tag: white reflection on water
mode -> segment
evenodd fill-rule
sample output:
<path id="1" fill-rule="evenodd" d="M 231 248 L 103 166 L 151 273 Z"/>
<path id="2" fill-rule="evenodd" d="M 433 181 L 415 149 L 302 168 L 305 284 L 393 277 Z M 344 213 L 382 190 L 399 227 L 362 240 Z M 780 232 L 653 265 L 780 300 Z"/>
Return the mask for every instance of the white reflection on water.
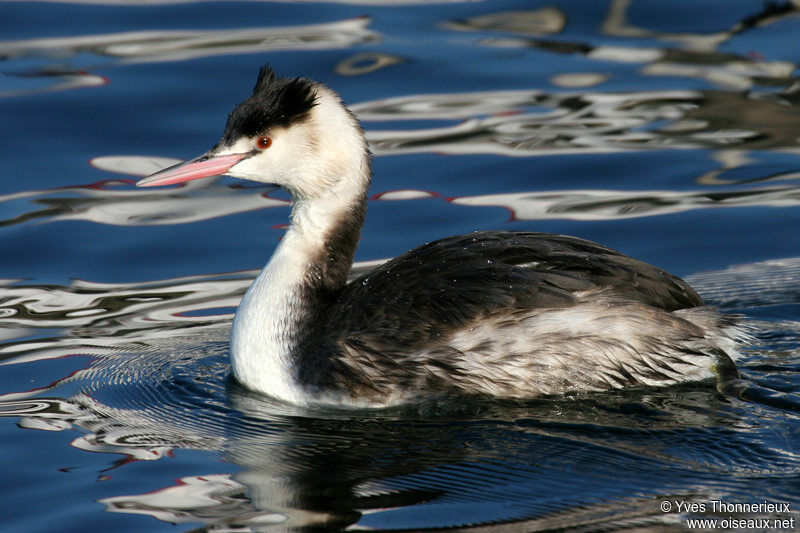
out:
<path id="1" fill-rule="evenodd" d="M 381 508 L 357 507 L 350 512 L 327 512 L 294 508 L 282 509 L 286 514 L 262 509 L 282 508 L 275 501 L 275 494 L 285 494 L 286 488 L 276 479 L 271 486 L 258 487 L 258 494 L 272 494 L 271 501 L 258 500 L 252 501 L 253 487 L 237 482 L 232 475 L 211 475 L 183 477 L 174 485 L 152 492 L 107 498 L 98 501 L 107 506 L 106 510 L 112 512 L 143 514 L 174 524 L 190 522 L 206 523 L 209 532 L 228 531 L 231 524 L 242 532 L 271 531 L 275 532 L 324 529 L 338 532 L 343 525 L 345 531 L 384 530 L 379 528 L 353 526 L 347 527 L 347 517 L 353 523 L 362 515 L 391 511 L 406 506 L 411 507 L 434 497 L 427 495 L 417 495 L 422 502 L 415 501 L 414 495 L 384 489 L 358 488 L 353 499 L 387 501 Z M 515 521 L 499 524 L 471 525 L 463 529 L 426 527 L 425 531 L 474 531 L 484 533 L 494 532 L 501 533 L 521 531 L 533 532 L 559 530 L 565 528 L 614 528 L 633 520 L 638 525 L 656 527 L 681 524 L 678 516 L 655 512 L 659 500 L 645 497 L 586 506 L 543 518 Z M 302 494 L 291 494 L 293 502 L 302 501 Z"/>
<path id="2" fill-rule="evenodd" d="M 103 76 L 91 74 L 84 71 L 45 68 L 37 71 L 27 72 L 5 72 L 4 75 L 18 78 L 37 79 L 52 79 L 55 83 L 32 89 L 17 89 L 0 91 L 0 97 L 7 98 L 33 94 L 69 90 L 102 86 L 108 84 L 108 79 Z"/>
<path id="3" fill-rule="evenodd" d="M 688 91 L 654 91 L 623 93 L 545 93 L 539 90 L 410 95 L 356 104 L 351 107 L 362 121 L 449 120 L 466 119 L 452 125 L 426 129 L 376 130 L 368 129 L 367 134 L 373 152 L 377 155 L 429 152 L 449 154 L 471 154 L 484 153 L 511 156 L 605 153 L 647 149 L 687 149 L 778 148 L 800 152 L 793 126 L 800 124 L 800 112 L 781 101 L 780 97 L 758 98 L 733 93 Z"/>
<path id="4" fill-rule="evenodd" d="M 118 181 L 109 180 L 88 185 L 33 191 L 21 191 L 0 197 L 0 205 L 6 204 L 9 212 L 21 214 L 0 221 L 0 226 L 28 223 L 32 221 L 53 222 L 69 220 L 83 220 L 119 226 L 147 226 L 191 223 L 258 209 L 288 206 L 288 200 L 269 196 L 270 189 L 251 189 L 239 187 L 208 187 L 218 177 L 184 183 L 179 188 L 161 188 L 144 191 L 132 187 L 133 180 Z M 134 156 L 116 156 L 96 159 L 92 161 L 95 166 L 108 170 L 113 167 L 116 172 L 142 176 L 171 165 L 172 159 Z"/>
<path id="5" fill-rule="evenodd" d="M 496 206 L 508 209 L 514 220 L 566 219 L 575 220 L 600 220 L 633 218 L 676 213 L 700 209 L 730 208 L 747 206 L 792 207 L 800 204 L 800 187 L 774 187 L 747 190 L 725 191 L 628 191 L 594 190 L 575 190 L 497 194 L 455 198 L 451 200 L 455 204 L 475 206 Z"/>
<path id="6" fill-rule="evenodd" d="M 689 49 L 696 50 L 716 50 L 722 44 L 734 36 L 754 28 L 763 28 L 783 19 L 795 15 L 800 3 L 795 0 L 784 2 L 766 2 L 759 6 L 761 11 L 753 13 L 737 22 L 729 29 L 707 34 L 701 34 L 688 32 L 674 33 L 654 28 L 646 28 L 634 25 L 630 20 L 628 10 L 634 6 L 634 0 L 612 0 L 606 17 L 603 23 L 602 32 L 607 35 L 632 38 L 653 38 L 664 41 L 678 43 Z"/>
<path id="7" fill-rule="evenodd" d="M 334 68 L 334 73 L 345 76 L 357 76 L 375 72 L 383 68 L 402 63 L 406 60 L 400 56 L 383 53 L 373 52 L 361 52 L 347 58 L 339 62 Z"/>
<path id="8" fill-rule="evenodd" d="M 536 48 L 558 53 L 580 53 L 593 60 L 600 62 L 612 62 L 634 64 L 642 64 L 641 74 L 649 76 L 670 76 L 702 79 L 720 87 L 730 90 L 746 90 L 763 83 L 790 85 L 796 66 L 793 62 L 773 60 L 762 60 L 704 50 L 689 49 L 673 50 L 665 48 L 651 48 L 639 46 L 624 46 L 604 45 L 592 46 L 582 43 L 557 43 L 541 40 L 502 37 L 482 39 L 481 45 L 502 48 Z"/>
<path id="9" fill-rule="evenodd" d="M 778 97 L 754 98 L 735 93 L 687 91 L 638 92 L 621 94 L 599 93 L 548 94 L 541 91 L 492 91 L 485 92 L 414 95 L 366 102 L 352 106 L 362 120 L 463 120 L 454 125 L 425 129 L 366 131 L 373 152 L 378 155 L 426 152 L 457 154 L 491 153 L 518 156 L 542 156 L 554 154 L 579 154 L 649 149 L 713 149 L 711 156 L 721 166 L 696 178 L 700 185 L 741 184 L 724 174 L 763 158 L 759 151 L 799 155 L 797 131 L 800 127 L 800 113 Z M 18 192 L 0 197 L 6 212 L 19 214 L 0 221 L 0 225 L 14 225 L 32 221 L 85 220 L 114 225 L 155 225 L 188 223 L 257 209 L 286 206 L 286 199 L 271 197 L 271 191 L 257 188 L 219 187 L 214 178 L 167 189 L 135 190 L 122 181 L 107 181 L 85 186 Z M 655 191 L 568 190 L 556 192 L 527 191 L 451 199 L 455 204 L 479 206 L 495 205 L 508 208 L 516 219 L 569 218 L 582 220 L 620 218 L 679 212 L 694 209 L 751 206 L 794 206 L 799 201 L 796 186 L 768 187 L 758 186 L 747 189 L 703 191 Z M 92 159 L 92 164 L 100 169 L 136 176 L 146 175 L 177 160 L 140 156 L 105 156 Z M 437 191 L 378 191 L 372 201 L 437 195 Z M 796 181 L 798 172 L 777 172 L 758 181 Z"/>
<path id="10" fill-rule="evenodd" d="M 103 224 L 123 226 L 141 226 L 186 224 L 256 210 L 288 206 L 288 199 L 270 197 L 271 189 L 238 187 L 220 184 L 216 178 L 185 183 L 179 187 L 142 190 L 130 187 L 130 182 L 107 181 L 90 185 L 35 191 L 24 191 L 0 197 L 0 206 L 24 203 L 18 210 L 23 214 L 0 221 L 0 226 L 28 223 L 32 221 L 53 222 L 65 220 L 85 220 Z M 695 191 L 643 190 L 636 191 L 590 190 L 530 191 L 445 198 L 436 192 L 407 189 L 388 190 L 374 194 L 370 202 L 405 201 L 429 198 L 467 207 L 495 206 L 508 209 L 512 220 L 568 219 L 573 220 L 611 220 L 670 214 L 694 210 L 751 207 L 793 207 L 800 204 L 800 188 L 794 185 L 776 186 L 754 185 L 728 190 L 718 188 Z M 96 167 L 142 176 L 167 164 L 159 158 L 116 156 L 100 159 Z M 799 177 L 795 171 L 764 178 L 773 181 L 794 181 Z M 710 173 L 703 179 L 707 182 L 725 182 L 715 174 Z"/>
<path id="11" fill-rule="evenodd" d="M 142 494 L 106 498 L 99 500 L 110 512 L 130 513 L 150 515 L 157 519 L 175 524 L 194 522 L 210 524 L 227 522 L 233 524 L 259 526 L 284 523 L 288 520 L 287 516 L 274 512 L 258 510 L 247 497 L 248 488 L 234 480 L 230 474 L 212 474 L 200 476 L 189 476 L 181 478 L 175 485 Z M 327 517 L 319 516 L 317 523 L 324 524 Z M 309 520 L 306 525 L 314 523 Z"/>
<path id="12" fill-rule="evenodd" d="M 180 30 L 128 32 L 112 34 L 0 41 L 0 56 L 6 59 L 44 55 L 62 58 L 88 52 L 98 55 L 119 58 L 127 62 L 175 61 L 210 56 L 284 50 L 312 50 L 348 47 L 361 43 L 375 42 L 380 39 L 378 33 L 366 29 L 370 22 L 366 16 L 329 23 L 292 26 L 218 30 Z"/>
<path id="13" fill-rule="evenodd" d="M 567 16 L 558 8 L 549 6 L 543 8 L 528 10 L 496 12 L 477 16 L 462 20 L 448 22 L 441 26 L 446 29 L 458 31 L 477 31 L 484 30 L 499 31 L 527 35 L 559 34 L 566 26 Z"/>
<path id="14" fill-rule="evenodd" d="M 187 277 L 170 280 L 141 283 L 111 284 L 75 280 L 67 287 L 28 285 L 23 282 L 4 285 L 0 302 L 0 330 L 6 339 L 27 337 L 34 330 L 62 329 L 62 335 L 17 342 L 5 342 L 0 349 L 0 366 L 23 363 L 44 359 L 54 359 L 72 354 L 107 354 L 109 349 L 120 346 L 130 346 L 141 341 L 153 342 L 159 339 L 169 339 L 182 329 L 190 327 L 195 334 L 202 328 L 228 322 L 245 291 L 256 275 L 256 270 L 236 273 Z"/>
<path id="15" fill-rule="evenodd" d="M 741 56 L 719 49 L 733 37 L 756 28 L 763 28 L 796 14 L 798 2 L 768 2 L 761 7 L 761 11 L 750 14 L 727 29 L 711 33 L 671 33 L 659 28 L 650 29 L 633 25 L 629 20 L 628 11 L 635 3 L 631 0 L 613 0 L 601 25 L 601 33 L 626 40 L 638 40 L 627 45 L 570 41 L 561 36 L 556 40 L 551 36 L 562 33 L 567 21 L 565 14 L 557 8 L 551 7 L 533 10 L 492 13 L 442 25 L 447 29 L 459 31 L 505 33 L 509 36 L 482 38 L 477 43 L 486 46 L 512 48 L 535 48 L 561 54 L 581 54 L 593 60 L 644 64 L 641 74 L 653 76 L 674 76 L 700 78 L 730 90 L 744 90 L 766 81 L 790 84 L 796 66 L 792 62 L 763 60 L 758 58 Z M 654 47 L 645 40 L 657 40 L 672 45 Z"/>

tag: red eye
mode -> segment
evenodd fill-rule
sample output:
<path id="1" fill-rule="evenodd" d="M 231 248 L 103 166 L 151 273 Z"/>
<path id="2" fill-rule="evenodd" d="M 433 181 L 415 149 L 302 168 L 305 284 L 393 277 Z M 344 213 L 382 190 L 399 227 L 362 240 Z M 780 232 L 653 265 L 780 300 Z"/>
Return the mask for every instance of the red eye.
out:
<path id="1" fill-rule="evenodd" d="M 257 139 L 256 144 L 259 149 L 266 149 L 270 147 L 272 143 L 272 139 L 270 137 L 266 136 L 262 136 Z"/>

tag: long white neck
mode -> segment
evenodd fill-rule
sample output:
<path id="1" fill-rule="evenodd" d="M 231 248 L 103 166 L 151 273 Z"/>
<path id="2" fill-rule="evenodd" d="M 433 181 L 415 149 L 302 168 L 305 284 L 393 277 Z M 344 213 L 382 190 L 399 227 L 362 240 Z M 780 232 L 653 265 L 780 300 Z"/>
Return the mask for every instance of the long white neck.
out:
<path id="1" fill-rule="evenodd" d="M 326 184 L 325 192 L 308 198 L 295 193 L 290 227 L 268 263 L 246 293 L 236 313 L 231 334 L 231 358 L 233 375 L 246 387 L 295 404 L 306 404 L 314 402 L 315 386 L 302 376 L 309 367 L 325 373 L 326 360 L 308 360 L 319 355 L 310 351 L 318 345 L 317 338 L 329 307 L 334 304 L 339 292 L 344 288 L 364 219 L 370 174 L 368 153 L 358 130 L 354 136 L 357 142 L 348 148 L 353 157 L 342 157 L 342 153 L 319 179 Z M 306 182 L 313 182 L 314 178 L 305 177 Z M 330 168 L 336 168 L 334 176 Z"/>

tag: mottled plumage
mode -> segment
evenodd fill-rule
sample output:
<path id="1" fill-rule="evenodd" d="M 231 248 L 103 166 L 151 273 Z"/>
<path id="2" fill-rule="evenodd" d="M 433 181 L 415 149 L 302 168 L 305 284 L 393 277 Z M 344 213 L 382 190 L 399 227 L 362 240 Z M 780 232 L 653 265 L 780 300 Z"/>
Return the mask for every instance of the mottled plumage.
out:
<path id="1" fill-rule="evenodd" d="M 316 305 L 324 318 L 312 321 L 322 326 L 304 331 L 305 339 L 297 344 L 298 378 L 314 390 L 347 394 L 358 388 L 358 396 L 380 402 L 414 398 L 422 391 L 445 393 L 457 392 L 521 398 L 583 390 L 599 390 L 636 385 L 662 385 L 712 377 L 711 367 L 723 368 L 729 378 L 734 367 L 724 349 L 730 349 L 739 333 L 733 321 L 704 306 L 701 299 L 684 281 L 659 269 L 592 242 L 573 237 L 541 233 L 489 231 L 447 238 L 422 246 L 388 262 Z M 326 361 L 339 369 L 335 372 L 325 372 L 313 361 Z"/>
<path id="2" fill-rule="evenodd" d="M 270 69 L 262 69 L 252 96 L 232 111 L 221 142 L 202 157 L 147 178 L 142 185 L 170 184 L 224 172 L 232 176 L 278 184 L 292 193 L 293 205 L 290 228 L 271 259 L 245 295 L 236 314 L 231 337 L 232 370 L 237 379 L 250 388 L 294 403 L 383 406 L 444 394 L 477 394 L 520 399 L 574 391 L 591 391 L 630 386 L 662 385 L 714 377 L 725 379 L 736 376 L 736 342 L 746 337 L 733 320 L 714 311 L 682 280 L 662 270 L 595 243 L 578 238 L 541 233 L 489 231 L 442 239 L 412 250 L 347 284 L 347 277 L 365 217 L 371 173 L 369 153 L 360 125 L 331 89 L 310 80 L 277 78 Z"/>

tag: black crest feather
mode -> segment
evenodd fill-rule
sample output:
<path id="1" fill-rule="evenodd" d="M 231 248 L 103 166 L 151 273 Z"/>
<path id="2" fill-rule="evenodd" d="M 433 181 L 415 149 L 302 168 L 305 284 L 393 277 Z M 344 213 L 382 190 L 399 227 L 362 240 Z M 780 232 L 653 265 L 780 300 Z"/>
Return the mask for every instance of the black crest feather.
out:
<path id="1" fill-rule="evenodd" d="M 252 95 L 233 109 L 228 118 L 222 142 L 228 144 L 243 136 L 254 137 L 264 133 L 271 127 L 286 127 L 303 121 L 316 103 L 316 94 L 313 81 L 305 78 L 287 78 L 277 77 L 273 69 L 266 64 L 260 70 Z"/>

